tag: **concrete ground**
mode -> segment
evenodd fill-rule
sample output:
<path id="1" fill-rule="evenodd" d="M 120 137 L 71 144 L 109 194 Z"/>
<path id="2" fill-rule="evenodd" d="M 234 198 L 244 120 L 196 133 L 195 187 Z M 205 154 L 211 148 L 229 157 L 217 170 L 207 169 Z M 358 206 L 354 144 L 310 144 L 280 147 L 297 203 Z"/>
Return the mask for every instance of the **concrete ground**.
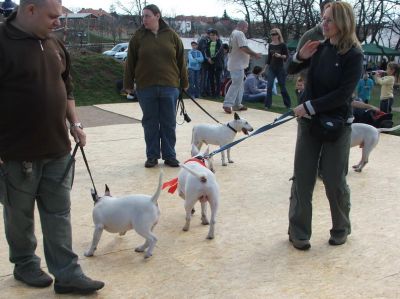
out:
<path id="1" fill-rule="evenodd" d="M 87 258 L 82 254 L 90 246 L 93 230 L 91 214 L 93 206 L 89 191 L 91 184 L 81 156 L 77 154 L 76 175 L 72 195 L 72 217 L 74 249 L 85 272 L 91 277 L 105 281 L 106 285 L 104 289 L 88 297 L 95 298 L 400 298 L 400 277 L 399 238 L 400 208 L 398 203 L 400 191 L 400 137 L 382 134 L 377 148 L 370 155 L 370 162 L 360 174 L 349 169 L 348 182 L 352 192 L 352 234 L 343 246 L 333 247 L 327 243 L 331 226 L 329 207 L 322 183 L 317 181 L 314 193 L 313 233 L 310 250 L 305 252 L 295 250 L 287 240 L 287 219 L 296 133 L 296 120 L 292 121 L 241 143 L 232 150 L 233 165 L 221 166 L 219 155 L 215 157 L 216 174 L 221 190 L 215 240 L 205 240 L 209 228 L 200 224 L 199 205 L 189 232 L 182 232 L 185 215 L 182 201 L 177 194 L 172 195 L 163 191 L 159 199 L 161 218 L 155 230 L 158 240 L 152 259 L 144 260 L 143 255 L 133 249 L 144 241 L 132 230 L 124 236 L 104 232 L 94 257 Z M 115 115 L 116 121 L 101 126 L 87 127 L 88 143 L 85 149 L 97 188 L 102 195 L 105 182 L 110 186 L 112 194 L 117 196 L 136 193 L 154 194 L 160 168 L 147 169 L 142 166 L 145 160 L 145 148 L 142 126 L 134 120 L 121 124 Z M 30 288 L 15 280 L 12 274 L 13 267 L 8 261 L 8 250 L 3 232 L 0 236 L 0 298 L 58 298 L 51 287 L 42 289 Z M 179 161 L 189 158 L 192 125 L 214 122 L 189 101 L 185 106 L 193 122 L 177 126 L 177 151 Z M 138 103 L 126 104 L 102 105 L 97 108 L 136 119 L 142 118 Z M 256 128 L 273 121 L 277 114 L 251 109 L 240 114 Z M 223 113 L 220 102 L 200 101 L 221 122 L 227 122 L 233 117 Z M 38 245 L 37 254 L 43 257 L 42 237 L 37 213 L 36 215 Z M 362 154 L 360 148 L 352 148 L 350 156 L 350 165 L 357 164 Z M 164 167 L 164 180 L 176 177 L 178 169 Z M 87 112 L 80 110 L 83 122 Z M 107 119 L 112 116 L 106 113 L 102 118 Z M 61 297 L 70 298 L 79 296 L 67 295 Z M 42 266 L 47 269 L 43 258 Z M 2 222 L 0 230 L 4 231 Z"/>

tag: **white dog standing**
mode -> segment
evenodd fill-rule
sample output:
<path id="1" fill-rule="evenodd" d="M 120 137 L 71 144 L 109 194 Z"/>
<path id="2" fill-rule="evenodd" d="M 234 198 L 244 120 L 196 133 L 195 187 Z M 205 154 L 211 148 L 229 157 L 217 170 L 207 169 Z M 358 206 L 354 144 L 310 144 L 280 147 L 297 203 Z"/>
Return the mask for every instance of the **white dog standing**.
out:
<path id="1" fill-rule="evenodd" d="M 394 131 L 400 129 L 400 125 L 396 126 L 392 128 L 376 128 L 370 125 L 362 123 L 353 123 L 351 126 L 352 130 L 351 135 L 351 147 L 359 145 L 362 149 L 362 156 L 360 162 L 352 168 L 357 172 L 361 172 L 363 168 L 368 162 L 369 156 L 371 152 L 378 143 L 379 139 L 380 132 L 387 132 Z"/>
<path id="2" fill-rule="evenodd" d="M 215 222 L 219 199 L 219 187 L 216 181 L 215 175 L 212 171 L 213 167 L 212 163 L 212 159 L 204 159 L 203 157 L 208 154 L 208 147 L 206 152 L 198 155 L 190 159 L 183 164 L 179 164 L 181 168 L 177 178 L 163 184 L 163 188 L 170 187 L 168 191 L 173 194 L 177 186 L 179 192 L 179 196 L 184 199 L 184 205 L 186 213 L 186 222 L 183 228 L 184 232 L 189 230 L 192 213 L 193 208 L 197 201 L 201 201 L 201 220 L 203 225 L 211 224 L 208 232 L 207 239 L 214 239 Z M 210 223 L 207 218 L 207 202 L 209 203 L 211 211 Z M 198 154 L 198 150 L 194 145 L 192 151 Z"/>
<path id="3" fill-rule="evenodd" d="M 161 192 L 162 178 L 162 171 L 160 174 L 158 187 L 153 196 L 139 194 L 117 198 L 111 196 L 107 186 L 105 196 L 98 199 L 93 210 L 93 219 L 95 227 L 91 247 L 85 252 L 85 256 L 92 256 L 98 245 L 103 229 L 111 233 L 118 233 L 123 236 L 129 230 L 134 229 L 140 235 L 145 238 L 145 243 L 134 250 L 137 252 L 143 252 L 146 248 L 145 259 L 151 256 L 157 240 L 152 231 L 159 219 L 160 213 L 157 201 Z"/>
<path id="4" fill-rule="evenodd" d="M 227 125 L 219 124 L 214 125 L 208 124 L 201 124 L 193 126 L 192 137 L 192 144 L 194 144 L 199 151 L 203 143 L 222 146 L 227 144 L 233 141 L 235 136 L 236 136 L 237 132 L 242 131 L 245 135 L 249 132 L 253 131 L 253 127 L 244 119 L 239 117 L 239 116 L 236 112 L 234 115 L 234 120 L 230 121 Z M 225 158 L 225 151 L 221 152 L 222 165 L 225 166 L 227 165 Z M 230 156 L 230 149 L 227 149 L 227 157 L 229 163 L 233 163 Z M 192 152 L 192 157 L 196 154 Z"/>

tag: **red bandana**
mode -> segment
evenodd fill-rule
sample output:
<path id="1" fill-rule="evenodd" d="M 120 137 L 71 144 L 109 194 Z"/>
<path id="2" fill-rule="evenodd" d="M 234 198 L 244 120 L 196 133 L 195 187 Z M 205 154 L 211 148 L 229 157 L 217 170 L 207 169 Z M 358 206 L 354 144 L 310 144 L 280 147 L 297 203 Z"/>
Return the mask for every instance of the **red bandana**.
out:
<path id="1" fill-rule="evenodd" d="M 168 187 L 169 187 L 168 192 L 172 194 L 175 192 L 178 186 L 178 179 L 177 177 L 169 181 L 163 183 L 162 188 L 163 190 Z M 206 167 L 204 159 L 192 158 L 186 161 L 185 160 L 185 164 L 189 162 L 196 162 L 205 167 Z"/>

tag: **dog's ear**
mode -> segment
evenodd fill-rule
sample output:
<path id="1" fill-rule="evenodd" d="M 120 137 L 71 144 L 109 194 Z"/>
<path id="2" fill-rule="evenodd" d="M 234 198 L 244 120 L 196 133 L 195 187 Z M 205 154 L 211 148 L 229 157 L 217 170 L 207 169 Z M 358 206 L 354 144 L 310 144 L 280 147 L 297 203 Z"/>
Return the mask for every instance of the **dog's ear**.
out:
<path id="1" fill-rule="evenodd" d="M 111 196 L 110 190 L 107 184 L 105 184 L 105 196 Z"/>
<path id="2" fill-rule="evenodd" d="M 240 117 L 235 111 L 234 116 L 234 120 L 239 120 L 240 118 Z"/>
<path id="3" fill-rule="evenodd" d="M 209 151 L 209 146 L 207 146 L 205 152 L 204 151 L 203 156 L 207 156 L 209 154 L 210 150 Z"/>
<path id="4" fill-rule="evenodd" d="M 193 145 L 192 143 L 191 155 L 192 157 L 196 156 L 199 152 L 199 150 L 194 143 Z"/>

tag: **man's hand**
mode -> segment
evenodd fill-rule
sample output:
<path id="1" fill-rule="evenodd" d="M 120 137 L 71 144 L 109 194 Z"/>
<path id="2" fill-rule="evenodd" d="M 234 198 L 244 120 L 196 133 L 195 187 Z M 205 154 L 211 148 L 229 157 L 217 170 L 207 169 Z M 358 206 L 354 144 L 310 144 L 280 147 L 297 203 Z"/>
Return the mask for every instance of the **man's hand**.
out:
<path id="1" fill-rule="evenodd" d="M 260 59 L 262 56 L 262 54 L 260 53 L 254 53 L 253 57 L 257 59 Z"/>
<path id="2" fill-rule="evenodd" d="M 77 126 L 73 126 L 70 128 L 70 132 L 72 136 L 73 136 L 76 143 L 80 143 L 80 146 L 84 147 L 86 144 L 86 135 L 82 128 L 81 128 Z"/>
<path id="3" fill-rule="evenodd" d="M 3 163 L 2 159 L 0 157 L 0 165 L 4 164 Z"/>

